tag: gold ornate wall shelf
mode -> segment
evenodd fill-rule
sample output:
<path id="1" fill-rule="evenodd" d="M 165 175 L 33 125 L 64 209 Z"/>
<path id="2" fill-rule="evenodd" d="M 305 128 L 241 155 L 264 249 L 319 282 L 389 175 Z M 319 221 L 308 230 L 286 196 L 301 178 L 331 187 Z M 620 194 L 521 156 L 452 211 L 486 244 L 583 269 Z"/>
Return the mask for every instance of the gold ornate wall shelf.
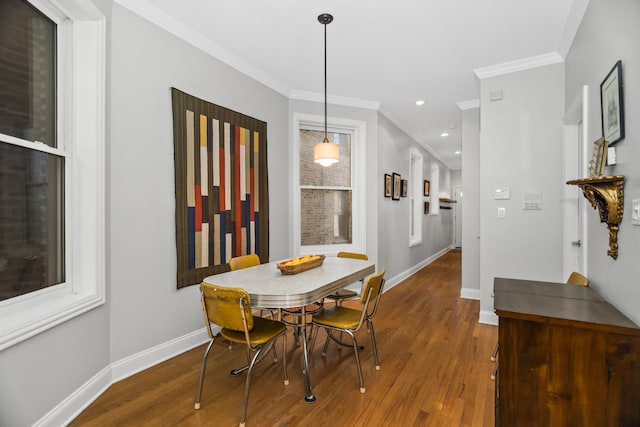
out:
<path id="1" fill-rule="evenodd" d="M 601 176 L 595 177 L 566 181 L 570 185 L 577 185 L 582 191 L 585 197 L 590 203 L 592 207 L 598 210 L 600 217 L 600 221 L 607 224 L 609 231 L 609 249 L 607 254 L 617 260 L 618 252 L 617 236 L 623 215 L 624 201 L 624 176 Z"/>

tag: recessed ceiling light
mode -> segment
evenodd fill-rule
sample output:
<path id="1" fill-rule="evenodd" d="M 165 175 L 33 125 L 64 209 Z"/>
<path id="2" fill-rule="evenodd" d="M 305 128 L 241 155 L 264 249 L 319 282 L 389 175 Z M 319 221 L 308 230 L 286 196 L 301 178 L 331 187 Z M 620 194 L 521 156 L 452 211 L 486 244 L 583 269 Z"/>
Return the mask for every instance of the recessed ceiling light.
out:
<path id="1" fill-rule="evenodd" d="M 450 135 L 446 132 L 442 132 L 444 133 L 441 133 L 441 137 L 446 137 Z"/>
<path id="2" fill-rule="evenodd" d="M 461 154 L 461 151 L 459 150 L 454 152 L 456 153 L 454 154 L 458 155 Z"/>
<path id="3" fill-rule="evenodd" d="M 421 106 L 425 104 L 425 101 L 423 99 L 419 99 L 415 101 L 415 105 L 417 106 Z"/>

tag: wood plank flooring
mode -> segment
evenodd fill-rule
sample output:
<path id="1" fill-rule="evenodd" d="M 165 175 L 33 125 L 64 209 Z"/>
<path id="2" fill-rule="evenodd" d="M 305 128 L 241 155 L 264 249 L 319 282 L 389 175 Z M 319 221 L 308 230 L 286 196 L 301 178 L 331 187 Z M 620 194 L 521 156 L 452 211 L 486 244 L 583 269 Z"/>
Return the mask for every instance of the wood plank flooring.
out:
<path id="1" fill-rule="evenodd" d="M 460 299 L 461 252 L 454 249 L 385 293 L 374 321 L 382 370 L 375 371 L 369 338 L 365 327 L 357 336 L 365 348 L 360 354 L 367 393 L 360 394 L 353 350 L 331 344 L 325 359 L 320 354 L 325 332 L 320 332 L 312 357 L 311 374 L 317 401 L 311 405 L 303 402 L 304 390 L 300 353 L 289 334 L 288 369 L 291 384 L 283 385 L 281 363 L 273 364 L 268 357 L 255 368 L 252 380 L 247 418 L 247 426 L 494 426 L 494 382 L 489 379 L 493 368 L 490 356 L 497 339 L 497 327 L 478 324 L 479 301 Z M 228 375 L 229 370 L 242 364 L 245 350 L 236 344 L 231 351 L 222 343 L 212 349 L 208 362 L 201 409 L 193 409 L 204 345 L 113 385 L 78 417 L 70 426 L 234 426 L 239 422 L 245 382 L 245 376 L 233 377 Z"/>

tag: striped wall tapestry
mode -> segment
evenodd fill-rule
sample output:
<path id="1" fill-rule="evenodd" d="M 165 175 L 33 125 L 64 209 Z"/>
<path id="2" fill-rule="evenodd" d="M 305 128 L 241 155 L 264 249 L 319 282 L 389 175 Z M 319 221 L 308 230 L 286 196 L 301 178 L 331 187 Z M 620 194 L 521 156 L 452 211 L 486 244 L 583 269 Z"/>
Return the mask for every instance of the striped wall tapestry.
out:
<path id="1" fill-rule="evenodd" d="M 269 250 L 267 159 L 267 123 L 202 100 L 172 88 L 174 144 L 176 214 L 177 288 L 200 283 L 206 276 L 228 271 L 229 258 L 256 252 L 262 262 L 268 262 Z"/>

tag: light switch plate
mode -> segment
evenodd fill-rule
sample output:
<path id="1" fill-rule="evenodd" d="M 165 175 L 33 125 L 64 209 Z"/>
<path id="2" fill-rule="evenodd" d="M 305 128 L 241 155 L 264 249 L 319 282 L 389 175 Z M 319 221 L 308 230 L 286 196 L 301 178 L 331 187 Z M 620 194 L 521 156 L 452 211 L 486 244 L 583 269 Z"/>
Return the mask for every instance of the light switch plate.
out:
<path id="1" fill-rule="evenodd" d="M 494 199 L 497 200 L 506 200 L 510 199 L 510 189 L 509 187 L 505 187 L 503 188 L 496 188 L 494 191 Z"/>
<path id="2" fill-rule="evenodd" d="M 506 208 L 504 207 L 498 207 L 498 218 L 506 218 Z"/>
<path id="3" fill-rule="evenodd" d="M 631 211 L 632 223 L 634 225 L 640 225 L 640 199 L 636 199 L 632 200 L 632 213 Z"/>

